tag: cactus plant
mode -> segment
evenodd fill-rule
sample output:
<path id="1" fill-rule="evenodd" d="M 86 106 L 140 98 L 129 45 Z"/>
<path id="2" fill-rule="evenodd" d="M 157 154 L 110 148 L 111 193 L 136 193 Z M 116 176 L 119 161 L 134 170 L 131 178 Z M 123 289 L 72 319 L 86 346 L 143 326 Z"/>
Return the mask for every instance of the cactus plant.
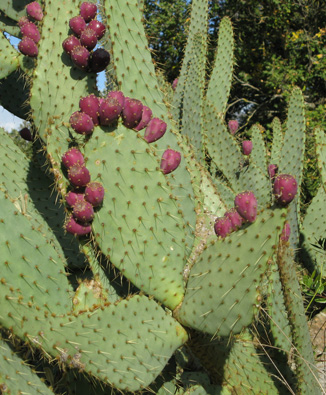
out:
<path id="1" fill-rule="evenodd" d="M 297 246 L 299 228 L 312 235 L 306 223 L 314 214 L 314 205 L 302 227 L 300 223 L 298 197 L 278 205 L 272 194 L 273 181 L 267 167 L 274 164 L 282 174 L 290 174 L 300 192 L 304 143 L 304 123 L 302 93 L 295 87 L 289 105 L 287 130 L 284 137 L 278 120 L 273 123 L 275 132 L 270 165 L 259 125 L 252 130 L 253 149 L 248 163 L 233 132 L 228 132 L 225 116 L 233 69 L 233 31 L 230 19 L 222 19 L 217 51 L 211 75 L 206 75 L 208 0 L 193 0 L 189 36 L 180 77 L 166 95 L 158 86 L 167 86 L 157 74 L 147 44 L 142 21 L 141 1 L 104 0 L 81 4 L 76 0 L 60 3 L 44 0 L 40 3 L 24 1 L 7 0 L 0 7 L 0 11 L 13 22 L 31 16 L 35 7 L 40 39 L 33 52 L 15 50 L 1 32 L 1 105 L 32 122 L 34 158 L 28 159 L 1 129 L 0 229 L 1 253 L 0 309 L 1 355 L 6 362 L 0 373 L 0 390 L 24 394 L 34 385 L 36 393 L 159 393 L 191 394 L 266 393 L 320 393 L 309 335 L 300 297 L 294 298 L 289 291 L 298 286 L 290 248 Z M 237 211 L 248 220 L 237 219 L 229 233 L 216 237 L 216 219 Z M 96 87 L 96 73 L 112 61 L 106 73 L 107 85 L 116 87 L 100 97 Z M 94 27 L 101 48 L 81 46 L 77 36 Z M 281 237 L 286 220 L 295 234 L 288 242 Z M 269 346 L 263 346 L 263 329 L 267 327 L 274 338 Z M 279 355 L 271 354 L 275 347 L 282 347 Z M 5 92 L 10 89 L 12 98 L 7 102 Z M 294 349 L 295 367 L 289 363 Z M 102 22 L 95 21 L 96 11 L 100 13 Z M 35 352 L 42 356 L 41 362 L 34 358 Z M 165 100 L 172 94 L 172 107 Z M 102 37 L 107 27 L 110 34 Z"/>

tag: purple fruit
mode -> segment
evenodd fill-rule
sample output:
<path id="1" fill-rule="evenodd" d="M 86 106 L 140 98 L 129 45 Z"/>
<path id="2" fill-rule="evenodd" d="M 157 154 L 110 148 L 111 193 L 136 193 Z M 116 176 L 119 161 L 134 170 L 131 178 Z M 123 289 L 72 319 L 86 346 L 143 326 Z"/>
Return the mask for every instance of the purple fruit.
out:
<path id="1" fill-rule="evenodd" d="M 84 30 L 86 29 L 87 25 L 84 19 L 79 15 L 74 17 L 69 20 L 69 26 L 72 31 L 79 37 L 83 31 Z"/>
<path id="2" fill-rule="evenodd" d="M 112 124 L 112 123 L 118 119 L 121 113 L 122 109 L 122 108 L 118 100 L 111 97 L 102 100 L 100 105 L 99 108 L 99 113 L 100 125 L 105 126 Z"/>
<path id="3" fill-rule="evenodd" d="M 297 192 L 297 188 L 298 188 L 296 179 L 292 175 L 286 174 L 280 174 L 275 178 L 273 192 L 277 201 L 279 204 L 284 206 L 290 203 L 294 198 Z"/>
<path id="4" fill-rule="evenodd" d="M 73 191 L 71 191 L 67 193 L 65 197 L 66 203 L 71 207 L 75 205 L 78 201 L 85 200 L 85 196 L 84 193 Z"/>
<path id="5" fill-rule="evenodd" d="M 101 205 L 103 201 L 105 192 L 102 184 L 98 182 L 90 182 L 87 186 L 85 190 L 85 200 L 89 202 L 93 207 L 97 207 Z"/>
<path id="6" fill-rule="evenodd" d="M 269 165 L 268 166 L 268 171 L 269 175 L 272 180 L 274 179 L 278 170 L 278 166 L 275 164 L 271 164 Z"/>
<path id="7" fill-rule="evenodd" d="M 71 55 L 71 53 L 74 48 L 78 46 L 81 46 L 81 44 L 79 40 L 76 36 L 71 35 L 65 39 L 62 43 L 62 46 L 65 52 L 69 55 Z"/>
<path id="8" fill-rule="evenodd" d="M 65 228 L 67 232 L 75 235 L 76 236 L 80 236 L 88 234 L 91 232 L 91 225 L 89 224 L 80 224 L 72 217 L 74 216 L 70 216 L 66 223 Z"/>
<path id="9" fill-rule="evenodd" d="M 83 154 L 76 148 L 75 147 L 71 148 L 63 154 L 62 158 L 62 162 L 65 167 L 68 168 L 69 168 L 77 164 L 80 165 L 84 165 L 84 158 Z"/>
<path id="10" fill-rule="evenodd" d="M 24 127 L 26 128 L 21 129 L 19 132 L 20 136 L 25 140 L 27 141 L 31 141 L 33 140 L 31 132 L 28 128 Z"/>
<path id="11" fill-rule="evenodd" d="M 20 30 L 23 36 L 24 37 L 28 37 L 32 39 L 35 43 L 37 43 L 39 42 L 41 37 L 39 31 L 37 27 L 34 23 L 30 22 L 23 24 L 23 26 L 21 26 Z"/>
<path id="12" fill-rule="evenodd" d="M 124 103 L 125 99 L 124 94 L 120 91 L 110 91 L 107 96 L 107 98 L 111 98 L 110 97 L 114 98 L 120 102 L 121 107 L 124 107 Z"/>
<path id="13" fill-rule="evenodd" d="M 286 242 L 289 241 L 290 236 L 291 232 L 290 224 L 287 222 L 285 222 L 282 232 L 280 236 L 280 238 L 281 240 Z"/>
<path id="14" fill-rule="evenodd" d="M 237 131 L 239 127 L 239 124 L 237 120 L 230 120 L 228 124 L 229 130 L 232 135 L 234 135 Z"/>
<path id="15" fill-rule="evenodd" d="M 177 87 L 178 82 L 178 78 L 177 78 L 173 81 L 172 85 L 172 89 L 175 91 Z"/>
<path id="16" fill-rule="evenodd" d="M 129 97 L 125 97 L 124 106 L 122 111 L 122 115 L 123 123 L 126 127 L 131 129 L 135 127 L 140 123 L 142 116 L 142 112 L 143 106 L 141 102 L 139 100 L 130 98 Z"/>
<path id="17" fill-rule="evenodd" d="M 24 55 L 31 57 L 36 57 L 38 54 L 38 48 L 36 44 L 31 38 L 27 37 L 23 37 L 21 41 L 19 42 L 18 47 L 21 53 Z"/>
<path id="18" fill-rule="evenodd" d="M 230 219 L 226 217 L 220 217 L 215 220 L 214 229 L 216 235 L 221 237 L 224 238 L 229 234 L 231 233 L 232 229 L 232 225 Z"/>
<path id="19" fill-rule="evenodd" d="M 150 143 L 154 142 L 162 137 L 165 133 L 167 128 L 167 124 L 165 122 L 158 118 L 153 118 L 149 123 L 145 131 L 144 138 L 148 143 Z"/>
<path id="20" fill-rule="evenodd" d="M 82 112 L 88 115 L 92 118 L 93 123 L 95 126 L 99 125 L 99 98 L 93 94 L 92 94 L 85 97 L 81 98 L 79 102 L 79 106 Z"/>
<path id="21" fill-rule="evenodd" d="M 140 122 L 134 129 L 138 131 L 139 131 L 146 127 L 149 123 L 152 118 L 152 111 L 149 107 L 145 106 L 143 106 L 142 115 L 141 121 Z"/>
<path id="22" fill-rule="evenodd" d="M 26 9 L 27 14 L 31 17 L 38 21 L 41 21 L 43 18 L 43 14 L 42 9 L 40 4 L 35 1 L 34 2 L 27 4 Z"/>
<path id="23" fill-rule="evenodd" d="M 223 216 L 227 218 L 231 221 L 232 229 L 230 230 L 235 231 L 240 228 L 245 221 L 243 217 L 240 216 L 240 215 L 235 208 L 233 208 L 229 210 Z"/>
<path id="24" fill-rule="evenodd" d="M 98 40 L 97 39 L 96 33 L 91 29 L 90 28 L 86 28 L 81 34 L 80 36 L 80 40 L 81 44 L 89 50 L 92 50 L 96 45 Z"/>
<path id="25" fill-rule="evenodd" d="M 76 133 L 84 135 L 88 135 L 92 133 L 94 128 L 94 124 L 91 117 L 88 115 L 82 112 L 77 111 L 72 114 L 69 121 L 71 125 L 71 126 L 76 132 Z"/>
<path id="26" fill-rule="evenodd" d="M 255 196 L 253 192 L 251 191 L 246 191 L 239 194 L 235 197 L 235 202 L 234 200 L 235 207 L 240 216 L 251 223 L 255 221 L 257 214 L 257 201 Z"/>
<path id="27" fill-rule="evenodd" d="M 20 28 L 25 24 L 30 22 L 31 21 L 27 18 L 29 17 L 23 16 L 18 20 L 18 25 Z"/>
<path id="28" fill-rule="evenodd" d="M 94 217 L 94 212 L 92 204 L 84 200 L 77 200 L 73 207 L 73 213 L 72 213 L 75 220 L 81 223 L 88 223 L 92 221 Z"/>
<path id="29" fill-rule="evenodd" d="M 86 186 L 90 181 L 90 174 L 88 169 L 83 165 L 75 164 L 77 165 L 74 165 L 68 169 L 68 178 L 72 185 L 76 187 L 86 187 Z"/>
<path id="30" fill-rule="evenodd" d="M 168 149 L 163 153 L 162 157 L 160 167 L 164 174 L 168 174 L 175 170 L 179 165 L 181 161 L 181 156 L 180 152 L 172 150 L 173 149 Z"/>
<path id="31" fill-rule="evenodd" d="M 83 2 L 80 7 L 80 14 L 85 21 L 85 22 L 89 22 L 96 17 L 97 10 L 97 6 L 93 3 L 87 2 Z"/>
<path id="32" fill-rule="evenodd" d="M 88 68 L 89 63 L 90 55 L 89 51 L 84 47 L 80 45 L 78 45 L 73 48 L 70 55 L 73 62 L 77 67 L 83 70 L 87 68 Z"/>
<path id="33" fill-rule="evenodd" d="M 94 31 L 98 39 L 100 39 L 104 36 L 106 28 L 104 24 L 97 20 L 91 20 L 88 25 L 88 27 Z"/>
<path id="34" fill-rule="evenodd" d="M 242 142 L 243 154 L 246 155 L 250 155 L 251 151 L 252 151 L 253 145 L 252 141 L 248 140 L 246 140 Z"/>
<path id="35" fill-rule="evenodd" d="M 91 72 L 100 72 L 106 69 L 110 62 L 110 56 L 109 52 L 102 48 L 99 48 L 94 51 L 91 54 L 89 62 L 89 68 Z"/>

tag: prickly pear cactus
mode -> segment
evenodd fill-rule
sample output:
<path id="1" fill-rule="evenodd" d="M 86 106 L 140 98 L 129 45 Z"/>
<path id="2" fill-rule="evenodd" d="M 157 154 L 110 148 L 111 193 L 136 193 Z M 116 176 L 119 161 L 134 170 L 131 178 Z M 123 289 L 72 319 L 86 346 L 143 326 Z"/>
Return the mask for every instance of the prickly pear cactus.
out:
<path id="1" fill-rule="evenodd" d="M 326 194 L 323 188 L 300 225 L 299 201 L 304 145 L 304 120 L 302 92 L 295 87 L 289 104 L 287 129 L 284 135 L 279 121 L 275 119 L 272 153 L 267 152 L 259 124 L 251 128 L 252 139 L 244 153 L 237 137 L 229 132 L 225 122 L 225 111 L 232 81 L 234 40 L 232 23 L 227 17 L 221 21 L 218 45 L 211 75 L 206 75 L 208 0 L 192 1 L 191 24 L 181 74 L 172 89 L 155 70 L 142 22 L 142 3 L 137 0 L 66 1 L 60 3 L 47 0 L 37 2 L 5 0 L 0 6 L 1 52 L 0 77 L 0 104 L 30 122 L 33 157 L 29 160 L 1 129 L 0 228 L 0 300 L 1 360 L 0 393 L 81 394 L 123 393 L 192 394 L 269 393 L 321 394 L 309 334 L 292 259 L 292 249 L 298 245 L 300 231 L 307 235 L 307 249 L 313 237 L 324 234 L 325 226 L 315 232 L 309 226 Z M 97 74 L 105 70 L 107 92 L 100 96 L 96 84 Z M 274 179 L 294 181 L 296 188 L 286 185 L 276 192 Z M 10 44 L 7 33 L 22 39 L 17 50 Z M 224 229 L 220 232 L 218 218 L 223 218 Z M 324 159 L 324 147 L 320 144 L 320 161 Z M 287 158 L 294 165 L 289 168 L 282 158 Z M 287 195 L 286 204 L 282 196 L 285 187 Z M 288 223 L 293 233 L 289 240 Z M 267 327 L 269 343 L 265 339 Z"/>

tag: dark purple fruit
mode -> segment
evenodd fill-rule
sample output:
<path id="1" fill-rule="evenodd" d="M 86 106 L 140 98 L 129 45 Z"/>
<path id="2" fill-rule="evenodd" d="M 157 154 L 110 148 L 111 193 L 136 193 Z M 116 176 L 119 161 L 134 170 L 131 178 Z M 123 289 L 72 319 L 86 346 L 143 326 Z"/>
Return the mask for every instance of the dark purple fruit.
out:
<path id="1" fill-rule="evenodd" d="M 74 33 L 79 37 L 80 36 L 82 32 L 87 26 L 85 20 L 79 15 L 74 17 L 69 20 L 69 26 Z"/>
<path id="2" fill-rule="evenodd" d="M 89 22 L 96 17 L 97 9 L 97 8 L 96 4 L 88 2 L 83 2 L 80 7 L 80 14 L 85 21 L 85 22 Z"/>
<path id="3" fill-rule="evenodd" d="M 118 100 L 111 97 L 107 97 L 101 101 L 101 103 L 99 107 L 99 113 L 100 125 L 105 126 L 112 124 L 112 123 L 118 119 L 121 113 L 122 109 L 122 108 Z"/>
<path id="4" fill-rule="evenodd" d="M 121 91 L 110 91 L 107 96 L 107 98 L 112 98 L 117 99 L 122 108 L 123 107 L 124 107 L 125 96 L 124 95 Z"/>
<path id="5" fill-rule="evenodd" d="M 94 124 L 91 117 L 88 115 L 82 112 L 77 111 L 72 114 L 69 121 L 71 125 L 71 126 L 75 131 L 76 133 L 84 135 L 88 135 L 92 133 L 94 129 Z"/>
<path id="6" fill-rule="evenodd" d="M 91 231 L 91 225 L 89 224 L 80 224 L 72 217 L 74 216 L 70 216 L 67 221 L 65 227 L 65 228 L 67 232 L 75 235 L 76 236 L 81 236 L 89 234 Z"/>
<path id="7" fill-rule="evenodd" d="M 33 139 L 30 129 L 26 128 L 24 128 L 20 130 L 19 133 L 22 138 L 27 141 L 32 141 Z"/>
<path id="8" fill-rule="evenodd" d="M 96 33 L 91 29 L 89 28 L 87 28 L 83 30 L 80 36 L 80 41 L 82 46 L 86 47 L 88 50 L 92 50 L 96 45 L 98 40 L 97 39 Z"/>
<path id="9" fill-rule="evenodd" d="M 34 19 L 38 21 L 41 21 L 43 18 L 43 14 L 42 9 L 40 4 L 35 1 L 28 4 L 27 3 L 26 10 L 27 14 Z"/>
<path id="10" fill-rule="evenodd" d="M 97 20 L 91 20 L 88 25 L 88 27 L 94 31 L 98 39 L 100 39 L 104 36 L 106 28 L 104 24 L 101 22 Z"/>
<path id="11" fill-rule="evenodd" d="M 257 200 L 253 192 L 251 191 L 244 191 L 246 192 L 242 192 L 235 197 L 235 207 L 239 214 L 246 220 L 252 223 L 256 220 L 257 214 Z"/>
<path id="12" fill-rule="evenodd" d="M 143 106 L 141 102 L 139 100 L 130 98 L 129 97 L 125 97 L 124 106 L 122 111 L 122 115 L 123 123 L 126 127 L 131 129 L 135 127 L 140 123 L 142 116 L 142 112 Z"/>
<path id="13" fill-rule="evenodd" d="M 89 171 L 84 165 L 80 165 L 76 164 L 77 165 L 74 165 L 68 169 L 68 178 L 72 185 L 76 187 L 86 187 L 86 186 L 90 181 L 91 180 Z"/>
<path id="14" fill-rule="evenodd" d="M 31 38 L 27 37 L 23 37 L 21 41 L 19 42 L 18 47 L 21 53 L 24 55 L 31 57 L 36 57 L 38 54 L 38 48 L 36 44 Z"/>
<path id="15" fill-rule="evenodd" d="M 253 147 L 253 145 L 252 141 L 248 140 L 246 140 L 242 142 L 243 154 L 247 156 L 250 155 Z"/>
<path id="16" fill-rule="evenodd" d="M 274 183 L 273 192 L 275 196 L 276 200 L 280 205 L 284 206 L 290 203 L 294 198 L 297 192 L 298 187 L 297 182 L 294 176 L 287 174 L 279 174 L 275 179 Z"/>
<path id="17" fill-rule="evenodd" d="M 145 106 L 143 106 L 142 115 L 141 121 L 140 122 L 134 129 L 138 131 L 139 131 L 146 127 L 149 123 L 152 118 L 152 111 L 149 107 Z"/>
<path id="18" fill-rule="evenodd" d="M 39 42 L 41 37 L 39 31 L 37 27 L 34 23 L 30 22 L 27 22 L 21 26 L 20 30 L 23 37 L 28 37 L 32 39 L 35 43 L 38 43 Z"/>
<path id="19" fill-rule="evenodd" d="M 99 98 L 93 94 L 92 94 L 85 97 L 81 98 L 79 102 L 79 106 L 82 112 L 88 115 L 92 118 L 93 123 L 95 126 L 99 125 Z"/>
<path id="20" fill-rule="evenodd" d="M 62 158 L 62 162 L 65 167 L 68 168 L 69 168 L 77 164 L 80 165 L 84 165 L 84 158 L 83 154 L 76 148 L 75 147 L 71 148 L 63 154 Z"/>
<path id="21" fill-rule="evenodd" d="M 144 139 L 149 143 L 150 143 L 154 142 L 162 137 L 165 133 L 167 128 L 167 124 L 165 122 L 158 118 L 153 118 L 149 123 L 145 130 Z"/>
<path id="22" fill-rule="evenodd" d="M 81 45 L 80 40 L 75 36 L 71 35 L 65 39 L 62 44 L 62 46 L 65 52 L 69 55 L 71 55 L 72 50 L 76 47 Z"/>
<path id="23" fill-rule="evenodd" d="M 71 191 L 67 193 L 65 197 L 66 202 L 70 207 L 74 206 L 77 202 L 78 201 L 84 200 L 85 196 L 84 193 L 73 191 Z"/>
<path id="24" fill-rule="evenodd" d="M 88 68 L 89 63 L 90 55 L 89 51 L 84 47 L 80 45 L 75 47 L 74 47 L 70 54 L 73 62 L 77 67 L 83 70 Z"/>
<path id="25" fill-rule="evenodd" d="M 89 202 L 93 207 L 97 207 L 101 205 L 103 201 L 105 192 L 102 184 L 98 182 L 90 182 L 87 186 L 85 190 L 85 200 Z"/>
<path id="26" fill-rule="evenodd" d="M 215 232 L 217 236 L 224 238 L 229 234 L 231 233 L 232 229 L 232 225 L 230 219 L 226 217 L 220 217 L 215 220 L 214 229 Z"/>
<path id="27" fill-rule="evenodd" d="M 181 156 L 180 152 L 172 150 L 173 149 L 168 149 L 163 153 L 162 157 L 160 167 L 164 174 L 168 174 L 175 170 L 179 165 L 181 161 Z"/>
<path id="28" fill-rule="evenodd" d="M 91 54 L 89 62 L 89 70 L 92 72 L 100 72 L 106 69 L 110 62 L 110 56 L 109 52 L 104 49 L 100 48 L 99 48 L 92 52 Z"/>
<path id="29" fill-rule="evenodd" d="M 92 221 L 94 217 L 94 210 L 92 205 L 88 202 L 80 199 L 80 200 L 75 201 L 77 202 L 73 205 L 73 213 L 72 213 L 75 220 L 81 223 L 88 223 Z"/>

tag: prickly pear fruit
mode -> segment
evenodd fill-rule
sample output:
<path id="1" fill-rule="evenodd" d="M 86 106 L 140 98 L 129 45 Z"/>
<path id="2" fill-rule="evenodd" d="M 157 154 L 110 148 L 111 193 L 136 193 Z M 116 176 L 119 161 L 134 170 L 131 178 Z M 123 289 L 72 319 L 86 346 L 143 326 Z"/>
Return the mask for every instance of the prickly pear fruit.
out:
<path id="1" fill-rule="evenodd" d="M 18 25 L 20 29 L 25 23 L 29 23 L 30 21 L 27 16 L 22 16 L 18 21 Z"/>
<path id="2" fill-rule="evenodd" d="M 269 164 L 268 167 L 268 171 L 269 175 L 272 180 L 274 179 L 278 170 L 278 166 L 275 164 Z"/>
<path id="3" fill-rule="evenodd" d="M 172 89 L 175 91 L 177 87 L 178 82 L 178 78 L 177 78 L 173 81 L 172 85 Z"/>
<path id="4" fill-rule="evenodd" d="M 19 132 L 20 136 L 25 140 L 27 141 L 31 141 L 33 140 L 31 132 L 28 128 L 24 127 L 26 128 L 21 129 Z"/>
<path id="5" fill-rule="evenodd" d="M 230 120 L 228 123 L 229 130 L 232 135 L 234 135 L 237 131 L 239 127 L 239 124 L 237 120 Z"/>
<path id="6" fill-rule="evenodd" d="M 248 140 L 246 140 L 242 142 L 243 154 L 246 155 L 250 155 L 251 152 L 253 147 L 252 141 Z"/>
<path id="7" fill-rule="evenodd" d="M 94 212 L 93 207 L 90 203 L 85 200 L 79 200 L 75 201 L 77 202 L 73 205 L 73 215 L 74 219 L 80 223 L 88 223 L 92 221 L 94 217 Z"/>
<path id="8" fill-rule="evenodd" d="M 240 228 L 245 221 L 243 217 L 241 217 L 241 216 L 235 208 L 233 208 L 224 213 L 224 217 L 228 218 L 231 222 L 232 227 L 231 231 L 235 231 Z"/>
<path id="9" fill-rule="evenodd" d="M 91 179 L 89 171 L 84 165 L 75 164 L 68 169 L 68 178 L 71 184 L 76 187 L 86 187 L 88 183 L 89 183 Z"/>
<path id="10" fill-rule="evenodd" d="M 73 207 L 77 202 L 81 200 L 85 200 L 85 194 L 77 191 L 71 191 L 67 193 L 65 197 L 66 203 L 71 207 Z"/>
<path id="11" fill-rule="evenodd" d="M 78 45 L 73 48 L 70 54 L 72 60 L 75 65 L 79 68 L 83 70 L 87 69 L 89 65 L 90 56 L 90 52 L 84 47 L 80 45 Z"/>
<path id="12" fill-rule="evenodd" d="M 98 182 L 91 182 L 86 186 L 85 193 L 85 200 L 90 203 L 93 207 L 97 207 L 101 205 L 103 201 L 105 192 L 102 184 Z"/>
<path id="13" fill-rule="evenodd" d="M 88 115 L 82 112 L 78 111 L 75 111 L 71 116 L 69 121 L 71 125 L 71 126 L 76 132 L 76 133 L 84 135 L 88 135 L 92 133 L 94 128 L 94 124 L 91 117 Z"/>
<path id="14" fill-rule="evenodd" d="M 102 100 L 100 105 L 99 108 L 99 114 L 100 124 L 104 126 L 110 125 L 111 124 L 118 119 L 121 113 L 122 109 L 122 108 L 117 100 L 111 97 Z"/>
<path id="15" fill-rule="evenodd" d="M 67 232 L 75 235 L 76 236 L 81 236 L 89 234 L 91 231 L 91 225 L 89 224 L 80 224 L 72 217 L 74 216 L 70 216 L 67 221 L 65 227 L 65 228 Z"/>
<path id="16" fill-rule="evenodd" d="M 240 215 L 242 217 L 249 222 L 254 222 L 256 218 L 257 214 L 257 201 L 255 196 L 253 192 L 251 191 L 244 191 L 246 192 L 242 192 L 235 197 L 235 202 L 234 200 L 236 210 Z"/>
<path id="17" fill-rule="evenodd" d="M 72 31 L 79 37 L 80 36 L 82 32 L 87 26 L 85 20 L 79 15 L 74 17 L 69 20 L 69 26 Z"/>
<path id="18" fill-rule="evenodd" d="M 38 21 L 41 21 L 43 18 L 43 14 L 41 6 L 38 2 L 35 1 L 28 4 L 27 3 L 26 10 L 27 14 L 34 19 Z"/>
<path id="19" fill-rule="evenodd" d="M 143 105 L 142 104 L 139 100 L 130 98 L 129 97 L 125 97 L 124 106 L 122 111 L 122 115 L 123 123 L 127 128 L 131 128 L 131 129 L 137 126 L 140 122 L 141 121 Z"/>
<path id="20" fill-rule="evenodd" d="M 91 72 L 100 72 L 106 69 L 110 62 L 110 56 L 109 52 L 102 48 L 97 49 L 91 53 L 89 61 L 89 68 Z"/>
<path id="21" fill-rule="evenodd" d="M 71 53 L 74 48 L 78 46 L 81 46 L 80 40 L 75 36 L 73 35 L 71 35 L 65 39 L 62 43 L 62 46 L 65 52 L 69 55 L 71 55 Z"/>
<path id="22" fill-rule="evenodd" d="M 31 57 L 36 57 L 38 54 L 38 48 L 36 44 L 31 38 L 27 37 L 23 37 L 21 41 L 19 42 L 18 47 L 18 48 L 22 54 Z"/>
<path id="23" fill-rule="evenodd" d="M 232 231 L 232 225 L 230 219 L 226 217 L 220 217 L 215 220 L 214 229 L 216 235 L 221 237 L 224 238 Z"/>
<path id="24" fill-rule="evenodd" d="M 80 7 L 80 14 L 85 21 L 85 22 L 89 22 L 96 17 L 97 9 L 97 8 L 96 4 L 88 2 L 83 2 Z"/>
<path id="25" fill-rule="evenodd" d="M 23 37 L 28 37 L 32 39 L 35 43 L 38 43 L 39 42 L 41 37 L 39 31 L 37 27 L 34 23 L 30 22 L 27 22 L 21 26 L 20 30 Z"/>
<path id="26" fill-rule="evenodd" d="M 74 147 L 72 148 L 71 148 L 63 154 L 62 158 L 62 162 L 63 164 L 67 169 L 77 164 L 80 165 L 84 165 L 84 158 L 83 154 L 76 148 Z"/>
<path id="27" fill-rule="evenodd" d="M 124 106 L 125 97 L 124 94 L 120 91 L 110 91 L 107 96 L 107 98 L 113 98 L 117 100 L 123 109 Z"/>
<path id="28" fill-rule="evenodd" d="M 96 33 L 91 29 L 89 28 L 85 28 L 82 32 L 80 36 L 80 41 L 82 46 L 86 47 L 88 50 L 92 50 L 96 45 L 98 40 L 97 39 Z"/>
<path id="29" fill-rule="evenodd" d="M 280 236 L 280 239 L 283 241 L 287 242 L 289 240 L 291 232 L 290 224 L 287 222 L 286 221 L 282 230 L 282 232 Z"/>
<path id="30" fill-rule="evenodd" d="M 173 149 L 168 149 L 163 153 L 162 157 L 160 167 L 164 174 L 168 174 L 175 170 L 179 165 L 181 161 L 181 156 L 180 152 L 172 150 Z"/>
<path id="31" fill-rule="evenodd" d="M 88 25 L 88 27 L 94 31 L 97 37 L 97 39 L 101 39 L 104 36 L 106 28 L 104 24 L 101 22 L 97 20 L 91 20 Z"/>
<path id="32" fill-rule="evenodd" d="M 165 133 L 167 128 L 167 124 L 165 122 L 158 118 L 153 118 L 149 123 L 145 130 L 144 139 L 149 143 L 150 143 L 154 142 L 162 137 Z"/>
<path id="33" fill-rule="evenodd" d="M 292 175 L 286 174 L 279 174 L 275 179 L 274 183 L 273 192 L 275 196 L 276 200 L 280 205 L 284 206 L 290 203 L 294 198 L 297 192 L 297 188 L 298 188 L 296 179 Z"/>
<path id="34" fill-rule="evenodd" d="M 82 112 L 87 114 L 88 115 L 92 118 L 93 123 L 95 126 L 99 124 L 99 98 L 93 94 L 92 94 L 85 97 L 82 97 L 79 102 L 79 106 Z"/>
<path id="35" fill-rule="evenodd" d="M 145 106 L 143 106 L 142 115 L 141 121 L 140 122 L 134 129 L 138 131 L 139 131 L 146 127 L 152 118 L 152 111 L 149 107 Z"/>

